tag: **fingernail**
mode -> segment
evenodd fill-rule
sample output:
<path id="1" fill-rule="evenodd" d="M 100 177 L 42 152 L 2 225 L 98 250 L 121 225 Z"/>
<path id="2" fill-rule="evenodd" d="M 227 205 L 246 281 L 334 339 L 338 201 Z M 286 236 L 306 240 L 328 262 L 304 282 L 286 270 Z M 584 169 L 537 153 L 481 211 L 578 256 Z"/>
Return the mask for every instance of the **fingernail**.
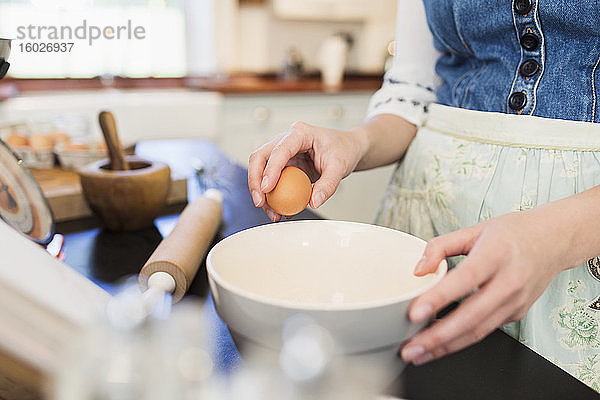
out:
<path id="1" fill-rule="evenodd" d="M 266 213 L 269 218 L 272 222 L 275 222 L 275 214 L 269 210 L 266 210 Z"/>
<path id="2" fill-rule="evenodd" d="M 413 274 L 415 275 L 419 275 L 422 271 L 421 271 L 423 267 L 426 257 L 424 256 L 422 256 L 422 257 L 415 266 Z"/>
<path id="3" fill-rule="evenodd" d="M 424 354 L 425 350 L 422 346 L 418 345 L 413 345 L 415 346 L 409 346 L 404 349 L 403 348 L 402 355 L 403 359 L 407 362 L 411 362 L 419 357 Z"/>
<path id="4" fill-rule="evenodd" d="M 433 360 L 434 357 L 432 353 L 428 352 L 414 359 L 412 362 L 416 366 L 424 364 L 432 360 Z"/>
<path id="5" fill-rule="evenodd" d="M 431 316 L 433 310 L 431 305 L 427 304 L 421 304 L 416 306 L 412 311 L 411 309 L 410 316 L 411 320 L 416 323 L 421 322 L 425 320 Z"/>
<path id="6" fill-rule="evenodd" d="M 265 192 L 267 187 L 268 187 L 269 180 L 267 176 L 264 176 L 261 183 L 261 189 L 264 193 Z"/>
<path id="7" fill-rule="evenodd" d="M 323 192 L 319 192 L 315 194 L 314 193 L 312 202 L 313 204 L 313 208 L 317 208 L 320 207 L 325 200 L 325 195 Z"/>
<path id="8" fill-rule="evenodd" d="M 258 207 L 262 199 L 261 194 L 257 191 L 256 190 L 252 192 L 252 198 L 255 205 L 256 206 Z"/>

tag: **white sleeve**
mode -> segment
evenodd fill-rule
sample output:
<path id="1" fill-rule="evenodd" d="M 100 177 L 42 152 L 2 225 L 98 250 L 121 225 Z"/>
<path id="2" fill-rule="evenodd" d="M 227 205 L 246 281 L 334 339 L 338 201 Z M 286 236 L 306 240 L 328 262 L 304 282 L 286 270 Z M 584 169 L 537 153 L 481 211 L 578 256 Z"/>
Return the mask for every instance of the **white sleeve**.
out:
<path id="1" fill-rule="evenodd" d="M 393 65 L 385 75 L 382 87 L 372 96 L 369 106 L 367 120 L 378 114 L 395 114 L 418 126 L 422 125 L 427 109 L 427 105 L 436 100 L 435 90 L 438 85 L 438 78 L 435 72 L 435 65 L 440 53 L 434 48 L 432 35 L 428 27 L 424 7 L 422 0 L 398 0 L 395 46 Z"/>

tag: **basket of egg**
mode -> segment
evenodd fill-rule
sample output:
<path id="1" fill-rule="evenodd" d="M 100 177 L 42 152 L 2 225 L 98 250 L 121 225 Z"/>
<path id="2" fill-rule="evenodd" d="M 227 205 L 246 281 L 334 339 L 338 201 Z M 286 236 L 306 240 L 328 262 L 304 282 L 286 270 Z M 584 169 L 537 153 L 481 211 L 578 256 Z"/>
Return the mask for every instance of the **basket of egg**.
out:
<path id="1" fill-rule="evenodd" d="M 25 165 L 31 168 L 53 168 L 55 160 L 53 151 L 55 144 L 68 139 L 68 135 L 58 132 L 48 134 L 40 134 L 38 133 L 27 136 L 21 133 L 13 133 L 6 138 L 6 143 L 19 157 L 23 161 Z"/>
<path id="2" fill-rule="evenodd" d="M 46 169 L 54 167 L 55 163 L 55 153 L 62 168 L 77 170 L 91 163 L 98 161 L 107 157 L 106 145 L 102 142 L 74 140 L 66 133 L 57 131 L 46 134 L 38 133 L 27 135 L 18 130 L 9 135 L 5 140 L 6 144 L 15 152 L 27 167 L 39 169 Z M 20 126 L 15 125 L 14 128 L 20 128 Z"/>
<path id="3" fill-rule="evenodd" d="M 103 141 L 95 142 L 69 141 L 58 145 L 55 149 L 61 167 L 65 169 L 79 170 L 85 166 L 103 159 L 107 158 L 107 150 L 106 145 Z"/>

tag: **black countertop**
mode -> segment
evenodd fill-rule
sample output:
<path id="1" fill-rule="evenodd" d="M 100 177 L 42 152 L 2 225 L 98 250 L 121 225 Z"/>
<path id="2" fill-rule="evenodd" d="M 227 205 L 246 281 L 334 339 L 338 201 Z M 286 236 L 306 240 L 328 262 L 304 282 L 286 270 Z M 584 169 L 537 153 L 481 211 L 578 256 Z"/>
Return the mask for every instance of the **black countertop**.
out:
<path id="1" fill-rule="evenodd" d="M 497 330 L 481 342 L 465 350 L 419 367 L 407 366 L 388 390 L 388 394 L 408 399 L 496 399 L 500 400 L 513 399 L 599 399 L 600 395 L 553 364 L 502 332 Z M 189 176 L 194 176 L 193 166 L 201 161 L 205 171 L 202 180 L 191 178 L 189 184 L 189 198 L 194 199 L 205 185 L 218 188 L 226 194 L 223 206 L 223 222 L 215 241 L 247 228 L 269 223 L 269 219 L 252 205 L 247 186 L 247 171 L 230 161 L 215 145 L 203 140 L 147 141 L 138 145 L 137 152 L 141 157 L 164 161 L 174 169 Z M 109 291 L 126 277 L 137 273 L 164 235 L 168 234 L 176 222 L 177 214 L 157 218 L 155 227 L 134 233 L 113 233 L 98 229 L 79 229 L 76 224 L 58 225 L 57 231 L 65 234 L 65 262 Z M 209 295 L 205 306 L 215 322 L 215 336 L 219 342 L 219 361 L 224 368 L 232 368 L 239 360 L 239 355 L 224 324 L 219 320 Z M 190 295 L 205 298 L 208 294 L 206 271 L 201 268 L 189 291 Z M 319 215 L 305 210 L 296 219 L 318 219 Z"/>

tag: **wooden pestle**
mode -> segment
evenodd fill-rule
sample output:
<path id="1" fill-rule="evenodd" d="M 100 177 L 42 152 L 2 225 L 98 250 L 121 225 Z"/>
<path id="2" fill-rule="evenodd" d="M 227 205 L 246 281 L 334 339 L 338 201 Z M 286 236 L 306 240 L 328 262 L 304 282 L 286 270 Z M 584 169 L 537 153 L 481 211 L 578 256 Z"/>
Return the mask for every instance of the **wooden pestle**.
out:
<path id="1" fill-rule="evenodd" d="M 173 230 L 159 245 L 141 270 L 139 276 L 139 283 L 142 293 L 148 289 L 148 279 L 156 272 L 165 272 L 172 276 L 175 282 L 175 288 L 172 294 L 173 304 L 183 297 L 195 275 L 216 233 L 222 219 L 222 195 L 219 191 L 212 189 L 202 196 L 186 206 Z"/>
<path id="2" fill-rule="evenodd" d="M 129 165 L 124 156 L 122 150 L 121 143 L 119 139 L 115 117 L 110 111 L 102 111 L 99 115 L 99 121 L 108 150 L 111 163 L 111 170 L 128 170 L 130 169 Z"/>

